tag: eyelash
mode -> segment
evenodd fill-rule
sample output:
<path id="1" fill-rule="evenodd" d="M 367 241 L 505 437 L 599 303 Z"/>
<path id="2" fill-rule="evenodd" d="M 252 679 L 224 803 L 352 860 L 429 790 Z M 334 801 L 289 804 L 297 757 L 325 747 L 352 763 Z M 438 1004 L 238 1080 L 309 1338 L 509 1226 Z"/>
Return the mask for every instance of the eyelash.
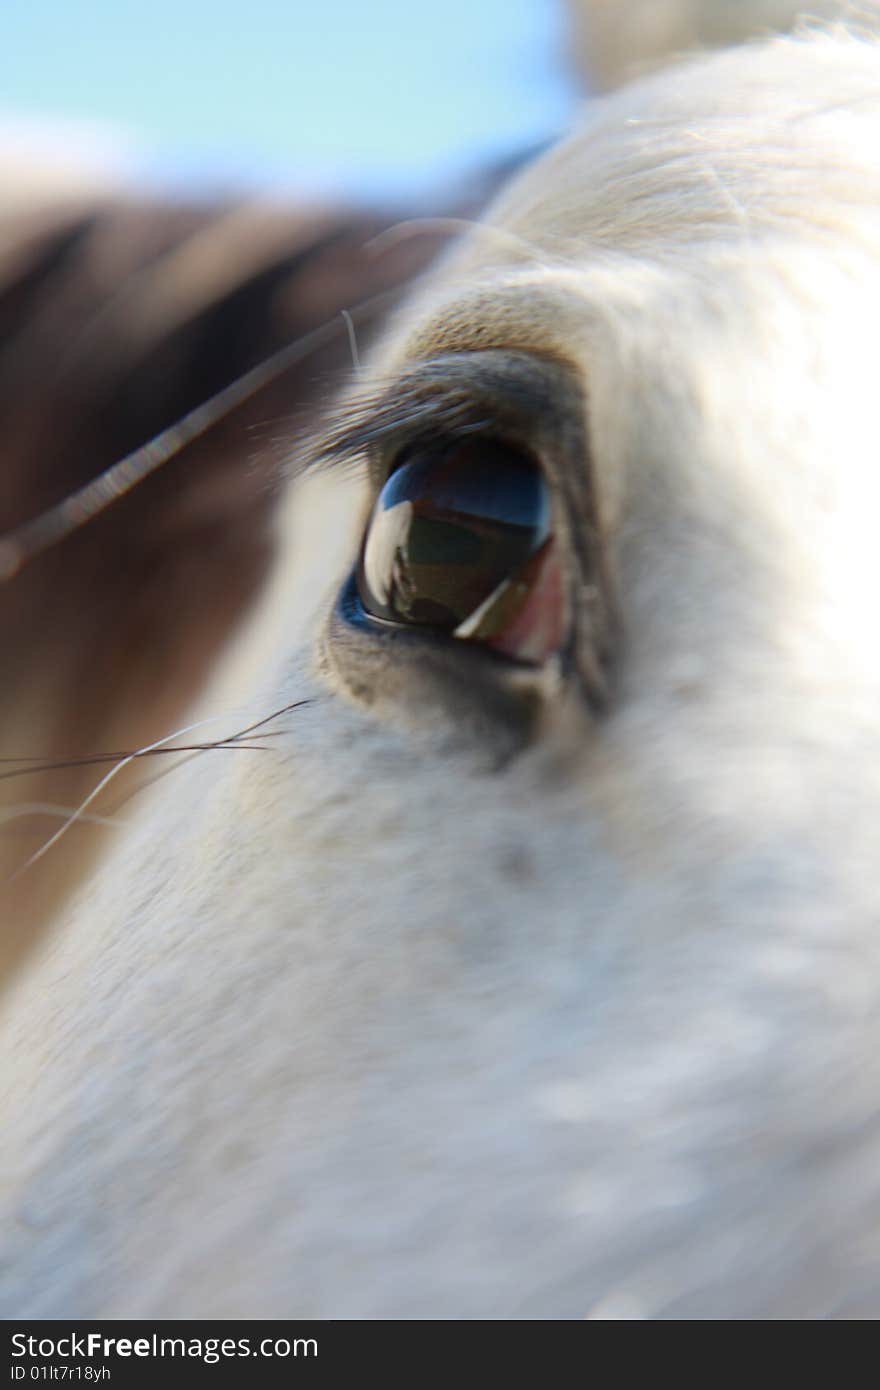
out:
<path id="1" fill-rule="evenodd" d="M 357 467 L 366 455 L 377 490 L 385 483 L 401 453 L 442 436 L 452 440 L 487 435 L 521 448 L 532 433 L 533 422 L 552 413 L 553 402 L 544 376 L 559 369 L 524 354 L 490 351 L 454 354 L 419 364 L 411 373 L 379 384 L 367 393 L 350 395 L 327 421 L 312 463 L 320 467 Z"/>

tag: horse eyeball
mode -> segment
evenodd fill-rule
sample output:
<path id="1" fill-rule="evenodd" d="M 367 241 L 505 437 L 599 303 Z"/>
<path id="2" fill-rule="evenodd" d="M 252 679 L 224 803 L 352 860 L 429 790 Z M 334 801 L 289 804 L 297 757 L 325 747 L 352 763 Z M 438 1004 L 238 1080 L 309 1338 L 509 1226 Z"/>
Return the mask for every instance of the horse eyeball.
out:
<path id="1" fill-rule="evenodd" d="M 496 439 L 478 438 L 416 448 L 405 454 L 379 494 L 368 523 L 357 570 L 357 586 L 364 609 L 373 616 L 395 624 L 429 627 L 468 639 L 486 642 L 497 634 L 492 614 L 496 606 L 507 626 L 527 599 L 533 576 L 542 568 L 536 559 L 552 545 L 550 495 L 542 470 L 528 454 Z"/>

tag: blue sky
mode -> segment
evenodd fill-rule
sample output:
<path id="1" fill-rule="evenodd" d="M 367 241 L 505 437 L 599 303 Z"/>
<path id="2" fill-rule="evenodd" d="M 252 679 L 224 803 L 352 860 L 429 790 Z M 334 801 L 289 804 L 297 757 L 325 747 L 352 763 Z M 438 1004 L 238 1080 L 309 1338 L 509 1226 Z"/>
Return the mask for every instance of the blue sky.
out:
<path id="1" fill-rule="evenodd" d="M 118 144 L 142 169 L 175 186 L 215 186 L 242 182 L 339 187 L 380 193 L 423 188 L 473 163 L 547 137 L 564 125 L 575 99 L 564 73 L 561 0 L 293 0 L 43 0 L 6 5 L 0 28 L 0 121 L 44 123 L 53 133 L 57 122 L 77 122 L 82 142 Z"/>

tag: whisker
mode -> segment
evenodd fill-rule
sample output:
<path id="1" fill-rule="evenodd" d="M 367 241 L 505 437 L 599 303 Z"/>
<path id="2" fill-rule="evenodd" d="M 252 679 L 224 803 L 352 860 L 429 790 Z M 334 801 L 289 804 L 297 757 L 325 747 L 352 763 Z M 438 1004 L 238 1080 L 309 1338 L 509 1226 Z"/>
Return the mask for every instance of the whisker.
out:
<path id="1" fill-rule="evenodd" d="M 57 831 L 12 874 L 9 881 L 13 882 L 43 858 L 84 814 L 109 783 L 127 766 L 138 758 L 170 744 L 173 739 L 229 715 L 213 715 L 183 726 L 153 743 L 126 755 L 107 772 Z M 291 703 L 252 723 L 235 734 L 193 752 L 202 752 L 219 748 L 248 748 L 240 740 L 256 730 L 264 727 L 285 713 L 312 703 L 310 697 Z M 170 751 L 182 751 L 179 747 Z"/>
<path id="2" fill-rule="evenodd" d="M 141 784 L 128 791 L 111 809 L 114 813 L 135 797 L 171 773 L 182 767 L 200 752 L 209 751 L 217 747 L 231 750 L 236 747 L 250 747 L 259 748 L 260 745 L 234 744 L 231 740 L 220 744 L 177 746 L 166 751 L 173 752 L 185 751 L 190 754 L 173 765 L 144 780 Z M 310 699 L 304 699 L 286 707 L 259 721 L 251 730 L 271 721 L 287 711 L 314 702 Z M 284 730 L 264 732 L 260 737 L 269 738 L 284 736 L 290 730 Z"/>
<path id="3" fill-rule="evenodd" d="M 151 776 L 145 778 L 136 786 L 128 790 L 124 795 L 111 805 L 110 812 L 114 815 L 137 796 L 172 773 L 177 771 L 193 760 L 202 751 L 207 751 L 210 745 L 203 749 L 196 748 L 170 766 L 163 768 Z"/>
<path id="4" fill-rule="evenodd" d="M 128 759 L 132 760 L 144 757 L 160 756 L 182 752 L 193 752 L 244 749 L 271 751 L 257 744 L 241 744 L 239 740 L 286 712 L 310 703 L 307 698 L 293 703 L 234 734 L 219 740 L 202 743 L 166 747 L 152 745 L 142 749 L 127 750 L 71 757 L 57 760 L 49 760 L 39 755 L 22 755 L 15 757 L 0 757 L 0 763 L 26 763 L 31 765 L 0 772 L 0 781 L 41 773 Z M 261 738 L 275 738 L 284 736 L 286 730 L 270 731 L 263 732 Z"/>
<path id="5" fill-rule="evenodd" d="M 256 721 L 225 741 L 229 742 L 242 737 L 262 727 L 287 713 L 314 703 L 313 697 L 308 697 L 293 702 Z"/>
<path id="6" fill-rule="evenodd" d="M 17 819 L 35 815 L 72 816 L 75 808 L 68 807 L 46 802 L 30 802 L 16 805 L 0 809 L 0 828 Z M 77 817 L 81 823 L 100 825 L 114 828 L 127 823 L 113 817 L 86 812 Z"/>
<path id="7" fill-rule="evenodd" d="M 12 874 L 10 881 L 14 881 L 45 856 L 83 815 L 104 789 L 122 770 L 139 756 L 170 743 L 173 739 L 225 716 L 215 715 L 194 722 L 175 731 L 143 749 L 137 750 L 116 763 L 100 780 L 96 786 L 85 798 L 57 831 Z M 256 723 L 251 729 L 260 726 Z M 247 733 L 250 729 L 241 732 Z"/>
<path id="8" fill-rule="evenodd" d="M 231 740 L 221 740 L 214 742 L 137 750 L 127 750 L 68 758 L 56 761 L 48 761 L 36 758 L 20 759 L 31 765 L 0 772 L 0 781 L 9 780 L 19 777 L 83 766 L 97 765 L 127 758 L 135 759 L 173 754 L 178 752 L 224 750 L 234 751 L 240 748 L 257 748 L 261 745 L 243 745 Z M 3 758 L 1 762 L 18 762 L 15 758 Z M 264 737 L 274 737 L 271 733 Z"/>
<path id="9" fill-rule="evenodd" d="M 93 519 L 120 498 L 128 493 L 182 450 L 285 371 L 329 341 L 341 330 L 338 315 L 271 355 L 170 426 L 55 505 L 0 537 L 0 582 L 13 578 L 24 566 Z M 402 294 L 405 284 L 363 300 L 353 311 L 344 311 L 348 318 L 365 315 Z"/>
<path id="10" fill-rule="evenodd" d="M 354 369 L 356 373 L 360 373 L 361 369 L 361 363 L 359 355 L 354 325 L 350 312 L 346 309 L 342 309 L 340 312 L 345 323 L 348 335 L 350 350 Z"/>

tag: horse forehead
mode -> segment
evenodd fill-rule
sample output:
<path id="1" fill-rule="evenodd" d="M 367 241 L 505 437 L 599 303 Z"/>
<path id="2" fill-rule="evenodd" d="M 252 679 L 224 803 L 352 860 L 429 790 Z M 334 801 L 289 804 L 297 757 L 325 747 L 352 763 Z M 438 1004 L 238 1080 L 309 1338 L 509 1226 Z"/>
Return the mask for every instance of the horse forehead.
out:
<path id="1" fill-rule="evenodd" d="M 544 241 L 544 253 L 565 252 L 565 234 L 587 229 L 596 248 L 649 249 L 662 256 L 663 248 L 750 226 L 753 232 L 778 218 L 810 219 L 872 206 L 877 191 L 876 134 L 880 119 L 877 79 L 880 66 L 880 39 L 856 41 L 851 35 L 829 32 L 733 50 L 679 67 L 674 83 L 665 75 L 648 78 L 588 107 L 570 135 L 503 190 L 486 220 Z"/>
<path id="2" fill-rule="evenodd" d="M 678 69 L 674 84 L 665 75 L 640 82 L 590 107 L 575 132 L 515 178 L 423 296 L 416 295 L 377 360 L 381 365 L 461 334 L 461 346 L 476 345 L 477 326 L 484 320 L 482 342 L 496 330 L 539 342 L 561 313 L 560 340 L 569 325 L 563 294 L 543 312 L 541 280 L 569 271 L 610 272 L 599 294 L 637 308 L 640 285 L 660 266 L 682 279 L 721 256 L 723 277 L 729 278 L 775 244 L 811 245 L 833 262 L 845 263 L 852 248 L 876 257 L 880 177 L 875 152 L 880 123 L 880 43 L 827 32 L 726 53 Z M 531 303 L 496 294 L 513 272 L 531 285 Z"/>

